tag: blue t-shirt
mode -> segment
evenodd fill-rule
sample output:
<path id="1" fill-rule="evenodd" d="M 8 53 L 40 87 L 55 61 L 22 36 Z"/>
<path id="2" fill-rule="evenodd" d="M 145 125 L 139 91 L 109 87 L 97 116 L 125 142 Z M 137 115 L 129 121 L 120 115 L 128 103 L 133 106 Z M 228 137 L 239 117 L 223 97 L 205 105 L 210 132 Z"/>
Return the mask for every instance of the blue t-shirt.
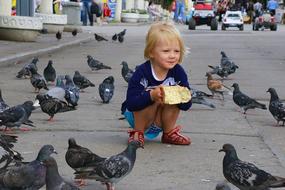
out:
<path id="1" fill-rule="evenodd" d="M 150 94 L 150 90 L 159 85 L 171 86 L 175 85 L 179 85 L 190 89 L 188 81 L 187 75 L 182 67 L 178 64 L 168 71 L 166 78 L 162 81 L 156 80 L 152 73 L 152 69 L 150 61 L 146 61 L 146 62 L 142 64 L 137 68 L 129 82 L 128 86 L 126 102 L 125 101 L 126 107 L 129 111 L 137 111 L 141 110 L 154 103 L 151 99 Z M 190 108 L 192 104 L 191 99 L 189 102 L 178 105 L 179 109 L 186 111 Z"/>

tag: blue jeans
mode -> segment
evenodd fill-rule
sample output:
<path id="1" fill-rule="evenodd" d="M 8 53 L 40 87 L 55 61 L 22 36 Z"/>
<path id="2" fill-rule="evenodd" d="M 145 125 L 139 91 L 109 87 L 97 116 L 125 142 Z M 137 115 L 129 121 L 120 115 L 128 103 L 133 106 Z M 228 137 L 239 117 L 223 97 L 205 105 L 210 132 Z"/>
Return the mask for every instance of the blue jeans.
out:
<path id="1" fill-rule="evenodd" d="M 81 15 L 81 19 L 83 23 L 84 26 L 88 25 L 87 24 L 87 16 L 89 20 L 91 26 L 93 26 L 93 14 L 91 14 L 90 9 L 92 3 L 90 2 L 81 2 L 83 3 L 82 6 Z"/>
<path id="2" fill-rule="evenodd" d="M 179 2 L 177 2 L 174 16 L 174 19 L 177 23 L 179 20 L 183 20 L 184 18 L 184 12 L 185 8 L 183 3 Z"/>

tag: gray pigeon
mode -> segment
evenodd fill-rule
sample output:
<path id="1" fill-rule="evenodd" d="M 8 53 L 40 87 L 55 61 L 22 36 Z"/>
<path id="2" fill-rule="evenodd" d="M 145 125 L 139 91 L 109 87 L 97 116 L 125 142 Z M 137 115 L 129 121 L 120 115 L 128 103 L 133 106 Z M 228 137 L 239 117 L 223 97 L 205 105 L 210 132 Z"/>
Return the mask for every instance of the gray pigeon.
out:
<path id="1" fill-rule="evenodd" d="M 269 92 L 271 95 L 269 106 L 269 110 L 270 112 L 277 121 L 277 126 L 279 126 L 279 122 L 281 121 L 282 122 L 282 126 L 284 126 L 285 120 L 285 103 L 279 100 L 278 94 L 274 88 L 269 88 L 267 92 Z"/>
<path id="2" fill-rule="evenodd" d="M 33 122 L 29 120 L 29 118 L 33 110 L 35 109 L 32 101 L 26 101 L 24 104 L 15 106 L 8 109 L 1 113 L 0 114 L 0 126 L 4 125 L 5 126 L 5 130 L 7 130 L 7 128 L 18 127 L 18 128 L 23 124 L 33 127 L 34 127 Z M 26 129 L 21 129 L 21 128 L 19 129 L 24 130 Z"/>
<path id="3" fill-rule="evenodd" d="M 215 107 L 216 106 L 206 100 L 204 97 L 212 97 L 212 95 L 210 95 L 202 91 L 192 88 L 190 89 L 191 93 L 191 98 L 192 96 L 191 100 L 193 104 L 199 104 L 204 105 L 210 107 L 214 109 Z"/>
<path id="4" fill-rule="evenodd" d="M 79 87 L 80 89 L 84 89 L 88 87 L 95 87 L 95 85 L 89 80 L 84 76 L 79 73 L 79 71 L 75 71 L 75 73 L 73 77 L 73 81 L 75 85 Z"/>
<path id="5" fill-rule="evenodd" d="M 117 33 L 116 35 L 115 33 L 112 37 L 112 41 L 116 41 L 118 37 Z"/>
<path id="6" fill-rule="evenodd" d="M 6 171 L 2 172 L 0 176 L 0 180 L 2 185 L 3 186 L 10 189 L 23 190 L 34 190 L 39 189 L 45 185 L 46 173 L 46 167 L 43 163 L 43 161 L 47 160 L 50 156 L 50 155 L 54 153 L 57 154 L 57 153 L 52 145 L 44 145 L 40 150 L 36 159 L 35 160 L 28 163 L 16 164 L 15 166 L 11 166 L 6 169 Z"/>
<path id="7" fill-rule="evenodd" d="M 268 190 L 271 188 L 276 188 L 285 187 L 285 178 L 280 177 L 276 176 L 273 176 L 265 171 L 258 168 L 253 164 L 247 162 L 241 161 L 238 157 L 235 149 L 233 145 L 229 144 L 224 144 L 222 149 L 219 150 L 219 152 L 225 152 L 225 155 L 223 159 L 223 172 L 224 176 L 228 181 L 241 190 Z"/>
<path id="8" fill-rule="evenodd" d="M 30 69 L 32 68 L 37 71 L 38 70 L 37 65 L 36 65 L 39 60 L 36 56 L 31 62 L 32 63 L 29 63 L 25 65 L 24 66 L 18 73 L 16 77 L 18 78 L 22 78 L 22 77 L 26 78 L 30 78 L 32 75 Z"/>
<path id="9" fill-rule="evenodd" d="M 105 65 L 101 62 L 93 58 L 92 56 L 88 55 L 87 56 L 87 61 L 88 65 L 91 69 L 92 71 L 96 70 L 107 69 L 111 69 L 111 67 Z"/>
<path id="10" fill-rule="evenodd" d="M 2 92 L 0 88 L 0 113 L 4 111 L 10 107 L 5 103 L 5 102 L 2 97 Z"/>
<path id="11" fill-rule="evenodd" d="M 19 162 L 23 160 L 23 158 L 20 153 L 14 150 L 13 149 L 14 145 L 17 141 L 18 136 L 12 135 L 10 135 L 0 134 L 0 165 L 1 163 L 0 174 L 4 171 L 11 162 Z"/>
<path id="12" fill-rule="evenodd" d="M 241 108 L 244 114 L 246 114 L 246 111 L 249 109 L 253 109 L 258 108 L 267 110 L 265 109 L 267 109 L 265 104 L 262 104 L 256 101 L 255 99 L 251 98 L 240 91 L 239 86 L 237 83 L 235 83 L 231 86 L 234 87 L 233 96 L 233 100 L 237 106 L 238 105 Z"/>
<path id="13" fill-rule="evenodd" d="M 128 83 L 132 76 L 134 72 L 135 71 L 131 70 L 128 66 L 128 63 L 124 61 L 120 64 L 123 66 L 121 70 L 121 74 L 125 81 Z"/>
<path id="14" fill-rule="evenodd" d="M 221 51 L 222 58 L 221 59 L 220 66 L 228 72 L 228 74 L 230 74 L 235 73 L 236 69 L 240 68 L 230 59 L 226 56 L 225 52 Z"/>
<path id="15" fill-rule="evenodd" d="M 74 83 L 70 76 L 69 75 L 65 75 L 65 79 L 66 81 L 64 87 L 65 85 L 65 98 L 69 105 L 72 105 L 74 107 L 78 105 L 80 90 Z"/>
<path id="16" fill-rule="evenodd" d="M 31 84 L 32 84 L 35 89 L 35 92 L 39 93 L 40 89 L 45 88 L 43 89 L 50 90 L 47 87 L 46 81 L 45 81 L 44 77 L 37 73 L 37 71 L 33 68 L 30 69 L 30 70 L 32 74 L 31 78 L 30 79 Z"/>
<path id="17" fill-rule="evenodd" d="M 124 29 L 124 30 L 118 33 L 118 35 L 123 36 L 124 37 L 126 33 L 127 29 Z"/>
<path id="18" fill-rule="evenodd" d="M 99 42 L 102 41 L 108 41 L 108 40 L 101 36 L 95 33 L 94 35 L 96 40 Z"/>
<path id="19" fill-rule="evenodd" d="M 115 87 L 114 84 L 114 77 L 112 76 L 110 76 L 103 80 L 103 81 L 99 86 L 99 94 L 104 104 L 105 103 L 109 103 L 113 96 Z"/>
<path id="20" fill-rule="evenodd" d="M 94 179 L 103 183 L 107 185 L 107 190 L 115 190 L 115 183 L 119 182 L 120 180 L 130 173 L 134 166 L 136 158 L 136 152 L 137 148 L 142 147 L 141 143 L 138 141 L 133 141 L 128 144 L 128 145 L 126 149 L 121 153 L 110 157 L 101 162 L 98 163 L 93 166 L 83 168 L 82 167 L 80 171 L 75 172 L 76 177 L 77 179 L 81 178 L 88 179 Z"/>
<path id="21" fill-rule="evenodd" d="M 46 81 L 47 82 L 51 82 L 53 83 L 55 81 L 56 77 L 56 71 L 53 66 L 53 62 L 54 61 L 50 60 L 49 59 L 47 67 L 45 68 L 43 74 Z"/>
<path id="22" fill-rule="evenodd" d="M 62 32 L 58 31 L 56 34 L 56 36 L 57 40 L 61 40 L 62 38 Z"/>
<path id="23" fill-rule="evenodd" d="M 47 120 L 49 121 L 53 121 L 53 118 L 55 114 L 65 112 L 71 111 L 75 110 L 75 108 L 67 105 L 67 103 L 60 100 L 56 98 L 52 97 L 47 94 L 38 94 L 36 97 L 39 101 L 40 106 L 42 111 L 45 113 L 46 113 L 51 117 Z"/>
<path id="24" fill-rule="evenodd" d="M 67 181 L 63 179 L 60 175 L 58 171 L 58 167 L 56 161 L 53 157 L 49 157 L 49 158 L 43 161 L 43 163 L 46 167 L 46 190 L 80 190 L 80 189 L 70 182 Z"/>
<path id="25" fill-rule="evenodd" d="M 124 36 L 120 35 L 118 35 L 118 41 L 121 43 L 125 42 L 124 41 Z"/>

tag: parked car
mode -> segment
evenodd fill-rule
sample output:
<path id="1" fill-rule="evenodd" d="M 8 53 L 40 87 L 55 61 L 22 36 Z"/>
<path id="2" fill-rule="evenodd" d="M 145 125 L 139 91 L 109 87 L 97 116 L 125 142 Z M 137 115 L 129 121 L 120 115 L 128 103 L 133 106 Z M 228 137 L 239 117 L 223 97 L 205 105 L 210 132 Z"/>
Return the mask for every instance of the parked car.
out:
<path id="1" fill-rule="evenodd" d="M 240 32 L 241 31 L 244 29 L 244 25 L 243 18 L 241 11 L 226 11 L 225 15 L 223 16 L 221 29 L 224 30 L 226 30 L 226 28 L 231 27 L 235 27 L 239 28 Z"/>
<path id="2" fill-rule="evenodd" d="M 207 0 L 207 2 L 204 0 L 196 0 L 196 4 L 194 6 L 194 10 L 190 12 L 191 16 L 189 20 L 190 21 L 186 20 L 187 23 L 188 21 L 188 26 L 189 30 L 195 30 L 197 25 L 205 25 L 205 24 L 211 27 L 211 30 L 217 30 L 218 26 L 218 22 L 217 22 L 213 8 L 211 1 Z"/>
<path id="3" fill-rule="evenodd" d="M 268 12 L 264 12 L 264 13 L 254 19 L 253 26 L 253 30 L 258 31 L 259 29 L 263 30 L 266 29 L 270 29 L 272 31 L 276 31 L 277 29 L 277 24 L 274 16 L 273 16 Z"/>

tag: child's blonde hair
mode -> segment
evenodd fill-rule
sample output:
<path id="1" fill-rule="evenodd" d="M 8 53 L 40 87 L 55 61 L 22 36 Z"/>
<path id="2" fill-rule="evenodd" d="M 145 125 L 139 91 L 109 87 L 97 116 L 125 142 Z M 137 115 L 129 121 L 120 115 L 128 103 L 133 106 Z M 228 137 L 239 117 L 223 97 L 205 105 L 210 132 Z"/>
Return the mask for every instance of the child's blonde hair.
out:
<path id="1" fill-rule="evenodd" d="M 177 40 L 179 44 L 180 48 L 180 57 L 178 63 L 181 63 L 184 57 L 186 49 L 183 41 L 181 37 L 180 32 L 176 29 L 174 25 L 169 22 L 157 22 L 159 23 L 152 24 L 152 25 L 150 28 L 146 37 L 146 45 L 144 51 L 144 57 L 147 59 L 151 59 L 150 56 L 150 54 L 153 50 L 157 42 L 161 40 L 162 41 L 164 41 L 168 43 L 174 40 Z"/>

